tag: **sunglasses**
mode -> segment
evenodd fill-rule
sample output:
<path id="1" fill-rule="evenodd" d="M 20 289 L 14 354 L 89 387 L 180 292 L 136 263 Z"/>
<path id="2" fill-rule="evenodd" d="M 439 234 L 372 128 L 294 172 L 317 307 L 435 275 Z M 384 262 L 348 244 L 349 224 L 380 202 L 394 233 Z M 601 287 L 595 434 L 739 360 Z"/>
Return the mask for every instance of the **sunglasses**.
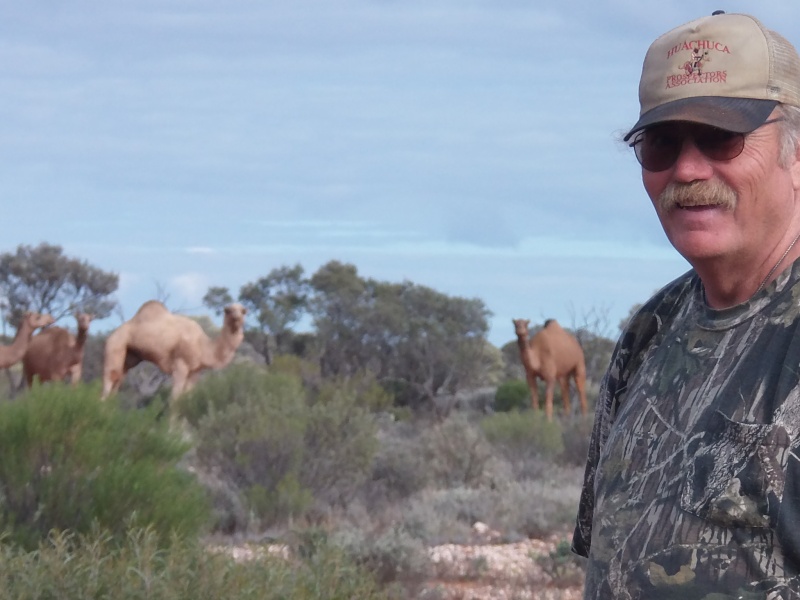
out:
<path id="1" fill-rule="evenodd" d="M 651 172 L 659 172 L 671 168 L 676 162 L 682 150 L 686 138 L 691 138 L 693 145 L 706 157 L 715 161 L 728 161 L 740 155 L 744 148 L 746 134 L 731 131 L 707 125 L 697 124 L 677 124 L 673 122 L 652 126 L 639 133 L 630 145 L 634 150 L 637 160 L 644 169 Z M 783 121 L 782 117 L 765 121 L 763 125 Z"/>

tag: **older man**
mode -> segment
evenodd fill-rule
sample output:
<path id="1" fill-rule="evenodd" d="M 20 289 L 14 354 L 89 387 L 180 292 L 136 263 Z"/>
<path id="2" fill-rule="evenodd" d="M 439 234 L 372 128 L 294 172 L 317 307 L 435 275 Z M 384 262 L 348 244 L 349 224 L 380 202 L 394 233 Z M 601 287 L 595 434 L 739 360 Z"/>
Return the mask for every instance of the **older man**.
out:
<path id="1" fill-rule="evenodd" d="M 573 544 L 574 551 L 588 557 L 585 599 L 800 598 L 800 260 L 800 59 L 793 45 L 749 15 L 717 13 L 677 27 L 655 40 L 645 56 L 639 90 L 641 117 L 626 136 L 642 166 L 642 182 L 670 242 L 693 269 L 662 289 L 631 319 L 620 339 L 601 388 Z"/>

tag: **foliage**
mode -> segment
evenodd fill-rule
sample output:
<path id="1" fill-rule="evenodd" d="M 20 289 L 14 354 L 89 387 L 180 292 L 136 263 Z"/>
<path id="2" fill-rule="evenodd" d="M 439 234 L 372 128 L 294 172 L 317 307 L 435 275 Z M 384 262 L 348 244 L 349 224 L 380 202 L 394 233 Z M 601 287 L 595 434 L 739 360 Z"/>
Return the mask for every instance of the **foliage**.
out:
<path id="1" fill-rule="evenodd" d="M 566 587 L 580 585 L 584 580 L 585 575 L 584 571 L 585 559 L 572 552 L 569 540 L 563 539 L 558 542 L 555 549 L 544 555 L 538 555 L 533 558 L 551 578 L 555 586 Z"/>
<path id="2" fill-rule="evenodd" d="M 245 284 L 240 289 L 238 299 L 248 309 L 249 321 L 255 322 L 255 327 L 249 328 L 246 333 L 247 341 L 262 354 L 269 365 L 273 361 L 272 338 L 278 352 L 289 352 L 294 335 L 289 328 L 304 315 L 307 304 L 309 285 L 303 275 L 304 271 L 300 264 L 291 267 L 283 266 L 272 270 L 266 276 Z M 210 287 L 203 299 L 204 304 L 220 314 L 224 306 L 232 302 L 233 298 L 226 287 Z"/>
<path id="3" fill-rule="evenodd" d="M 548 422 L 543 412 L 539 411 L 526 410 L 521 412 L 515 411 L 504 413 L 498 413 L 485 417 L 481 422 L 481 428 L 493 447 L 501 452 L 503 456 L 513 463 L 540 456 L 552 459 L 560 455 L 564 450 L 562 431 L 559 421 Z"/>
<path id="4" fill-rule="evenodd" d="M 14 253 L 9 252 L 0 254 L 0 294 L 4 299 L 8 313 L 4 318 L 14 327 L 18 326 L 24 311 L 29 310 L 50 314 L 57 320 L 77 309 L 92 314 L 98 319 L 107 317 L 116 305 L 115 301 L 108 297 L 117 290 L 119 281 L 118 274 L 106 272 L 79 259 L 65 256 L 60 246 L 42 243 L 37 246 L 20 245 Z"/>
<path id="5" fill-rule="evenodd" d="M 222 315 L 226 306 L 233 303 L 233 299 L 227 288 L 223 287 L 215 286 L 209 288 L 209 289 L 202 299 L 203 304 L 214 311 L 214 313 L 218 316 Z"/>
<path id="6" fill-rule="evenodd" d="M 115 543 L 110 535 L 102 532 L 80 535 L 72 533 L 55 533 L 34 552 L 26 552 L 8 543 L 0 545 L 0 600 L 27 598 L 70 600 L 105 599 L 124 600 L 217 600 L 221 598 L 236 600 L 348 600 L 355 598 L 366 600 L 381 600 L 389 597 L 366 570 L 357 566 L 340 550 L 330 545 L 323 545 L 307 560 L 289 560 L 254 548 L 251 559 L 235 561 L 223 548 L 209 550 L 196 542 L 174 537 L 168 548 L 160 548 L 156 534 L 151 529 L 130 529 L 120 543 Z"/>
<path id="7" fill-rule="evenodd" d="M 309 401 L 298 378 L 284 374 L 273 374 L 248 364 L 240 364 L 206 378 L 181 402 L 180 413 L 197 431 L 197 459 L 202 468 L 220 474 L 245 496 L 260 524 L 265 526 L 303 515 L 310 509 L 313 501 L 324 506 L 341 505 L 351 499 L 368 476 L 376 446 L 373 420 L 353 393 L 346 390 L 323 400 Z"/>
<path id="8" fill-rule="evenodd" d="M 577 499 L 580 489 L 577 484 L 577 472 L 550 467 L 541 472 L 537 479 L 517 480 L 510 475 L 487 486 L 476 488 L 457 487 L 425 490 L 403 503 L 400 516 L 396 522 L 415 537 L 429 544 L 455 543 L 468 544 L 477 542 L 473 525 L 479 521 L 500 532 L 504 541 L 532 538 L 542 539 L 555 531 L 563 531 L 574 527 Z"/>
<path id="9" fill-rule="evenodd" d="M 360 278 L 354 265 L 332 261 L 319 269 L 309 281 L 313 290 L 309 306 L 316 328 L 323 376 L 348 376 L 360 371 L 370 371 L 391 386 L 391 391 L 401 392 L 409 404 L 431 403 L 439 393 L 452 393 L 470 386 L 478 385 L 487 379 L 486 337 L 489 312 L 481 300 L 451 297 L 426 287 L 407 282 L 395 284 Z"/>
<path id="10" fill-rule="evenodd" d="M 486 481 L 488 464 L 492 455 L 492 449 L 480 428 L 474 425 L 462 414 L 453 414 L 443 422 L 427 429 L 420 437 L 421 451 L 427 463 L 432 482 L 441 487 L 463 486 L 472 487 L 477 486 Z"/>
<path id="11" fill-rule="evenodd" d="M 337 531 L 332 538 L 331 542 L 342 549 L 345 554 L 376 577 L 379 582 L 384 583 L 400 581 L 410 582 L 424 579 L 430 572 L 430 563 L 424 543 L 419 539 L 414 537 L 400 525 L 394 525 L 385 531 L 367 534 L 360 530 L 349 528 Z"/>
<path id="12" fill-rule="evenodd" d="M 185 444 L 156 420 L 153 411 L 121 411 L 112 402 L 98 403 L 99 391 L 95 386 L 66 387 L 63 383 L 35 386 L 16 402 L 0 404 L 0 527 L 9 530 L 10 539 L 31 550 L 53 529 L 70 529 L 79 533 L 88 532 L 95 523 L 115 535 L 121 535 L 126 521 L 152 526 L 163 541 L 172 533 L 194 534 L 207 524 L 208 503 L 202 489 L 191 475 L 175 467 L 186 450 Z"/>
<path id="13" fill-rule="evenodd" d="M 494 409 L 499 412 L 508 412 L 514 410 L 520 411 L 530 407 L 530 391 L 526 381 L 516 379 L 512 379 L 501 384 L 496 391 L 494 401 Z"/>
<path id="14" fill-rule="evenodd" d="M 561 460 L 564 464 L 581 467 L 585 466 L 594 419 L 594 415 L 590 413 L 584 416 L 576 416 L 575 418 L 565 421 L 563 425 L 563 451 L 561 456 Z"/>

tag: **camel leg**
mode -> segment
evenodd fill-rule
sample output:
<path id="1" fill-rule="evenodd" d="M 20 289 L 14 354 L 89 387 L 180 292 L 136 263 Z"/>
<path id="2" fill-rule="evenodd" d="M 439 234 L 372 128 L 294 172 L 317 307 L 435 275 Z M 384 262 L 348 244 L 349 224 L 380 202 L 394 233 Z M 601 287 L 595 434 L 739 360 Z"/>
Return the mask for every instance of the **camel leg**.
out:
<path id="1" fill-rule="evenodd" d="M 172 388 L 170 396 L 171 401 L 176 400 L 184 391 L 188 383 L 188 379 L 189 375 L 187 366 L 182 362 L 178 361 L 175 366 L 172 373 Z"/>
<path id="2" fill-rule="evenodd" d="M 569 380 L 568 376 L 565 376 L 561 378 L 560 377 L 559 382 L 561 391 L 564 414 L 568 416 L 571 414 L 571 406 L 569 386 Z"/>
<path id="3" fill-rule="evenodd" d="M 553 401 L 555 380 L 551 379 L 546 381 L 545 398 L 545 413 L 548 421 L 552 423 L 553 417 Z"/>
<path id="4" fill-rule="evenodd" d="M 81 380 L 82 374 L 82 366 L 80 363 L 72 366 L 68 371 L 72 387 L 76 387 Z"/>
<path id="5" fill-rule="evenodd" d="M 578 392 L 582 415 L 587 415 L 588 410 L 585 387 L 586 387 L 586 375 L 585 370 L 578 370 L 575 375 L 575 384 Z"/>
<path id="6" fill-rule="evenodd" d="M 526 372 L 526 376 L 530 392 L 532 408 L 535 412 L 539 410 L 539 403 L 538 394 L 537 377 L 534 375 Z"/>

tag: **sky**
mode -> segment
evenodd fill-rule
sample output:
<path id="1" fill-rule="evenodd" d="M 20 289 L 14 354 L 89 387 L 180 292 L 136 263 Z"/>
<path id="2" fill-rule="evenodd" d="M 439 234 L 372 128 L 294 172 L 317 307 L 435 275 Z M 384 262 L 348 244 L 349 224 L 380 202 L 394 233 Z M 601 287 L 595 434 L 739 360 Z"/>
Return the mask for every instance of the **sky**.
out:
<path id="1" fill-rule="evenodd" d="M 638 119 L 637 89 L 643 56 L 652 40 L 670 28 L 718 9 L 750 13 L 800 46 L 800 4 L 783 0 L 666 2 L 655 0 L 541 2 L 516 0 L 109 0 L 0 0 L 0 205 L 6 220 L 0 234 L 0 253 L 43 242 L 62 246 L 65 254 L 119 275 L 120 313 L 93 325 L 94 330 L 114 328 L 149 298 L 164 297 L 172 310 L 206 315 L 201 299 L 210 286 L 226 286 L 236 296 L 240 287 L 282 266 L 301 265 L 309 276 L 331 259 L 355 265 L 361 277 L 390 282 L 412 281 L 452 296 L 481 299 L 491 312 L 489 340 L 498 347 L 514 339 L 512 318 L 555 319 L 572 328 L 592 322 L 611 338 L 632 307 L 690 267 L 667 242 L 641 183 L 640 166 L 618 137 Z"/>

